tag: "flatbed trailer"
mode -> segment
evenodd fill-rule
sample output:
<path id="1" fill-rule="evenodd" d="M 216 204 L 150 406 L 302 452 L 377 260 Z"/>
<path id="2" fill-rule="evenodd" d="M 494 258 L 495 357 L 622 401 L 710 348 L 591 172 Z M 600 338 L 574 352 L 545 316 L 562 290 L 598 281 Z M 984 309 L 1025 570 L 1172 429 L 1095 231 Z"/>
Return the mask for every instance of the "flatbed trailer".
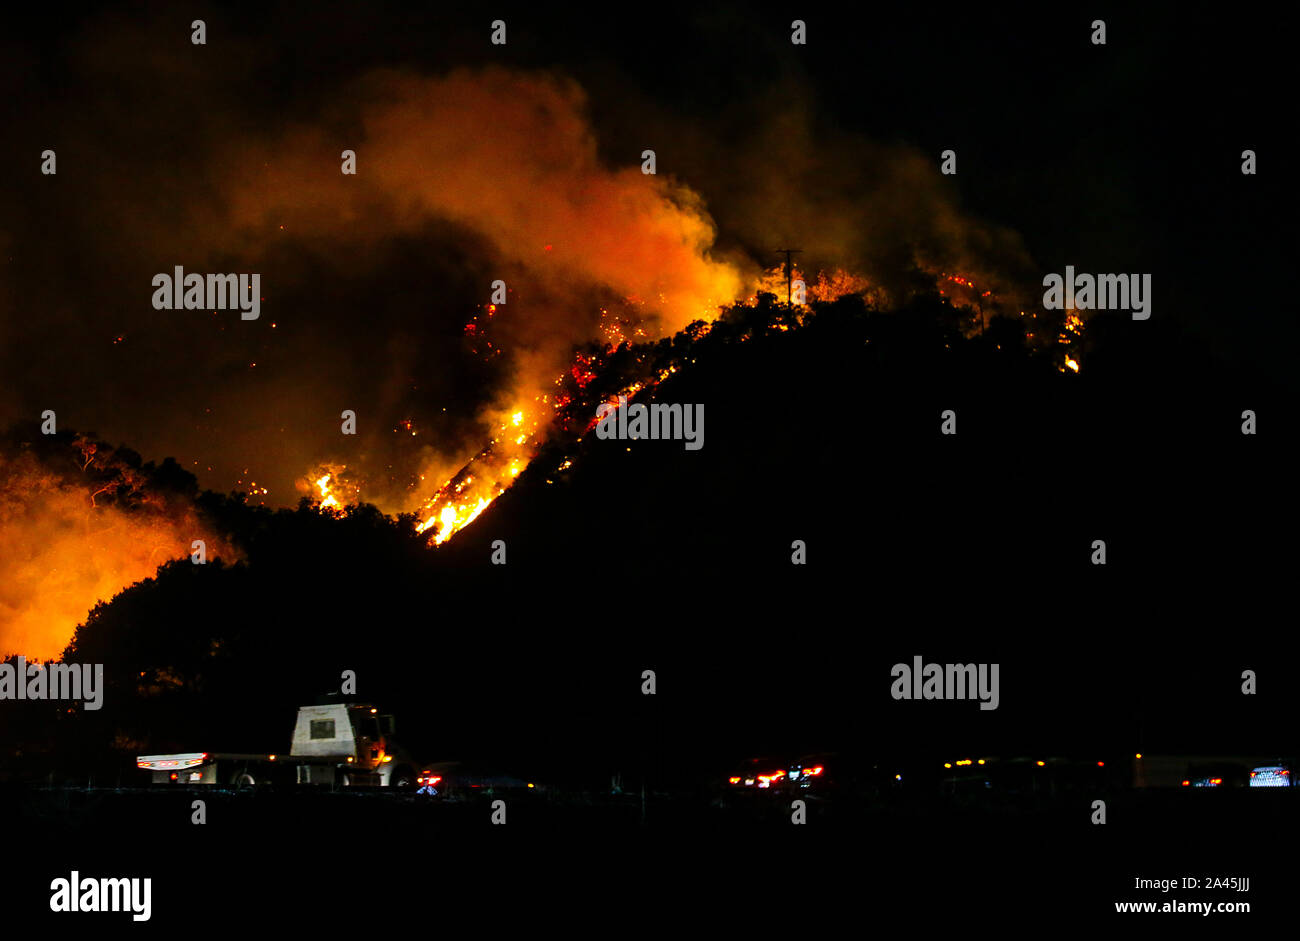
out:
<path id="1" fill-rule="evenodd" d="M 158 784 L 215 785 L 219 786 L 250 787 L 269 783 L 371 785 L 383 785 L 379 775 L 361 769 L 351 770 L 351 762 L 341 768 L 337 759 L 309 758 L 271 754 L 253 754 L 218 752 L 203 752 L 166 755 L 140 756 L 137 760 L 137 768 L 151 771 L 151 783 Z"/>

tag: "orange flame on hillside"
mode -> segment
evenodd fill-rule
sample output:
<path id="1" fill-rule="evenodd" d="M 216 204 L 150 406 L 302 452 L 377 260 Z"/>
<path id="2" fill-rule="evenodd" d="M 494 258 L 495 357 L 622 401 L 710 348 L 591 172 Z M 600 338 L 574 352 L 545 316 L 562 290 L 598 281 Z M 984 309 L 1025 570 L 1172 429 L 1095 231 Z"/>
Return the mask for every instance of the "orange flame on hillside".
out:
<path id="1" fill-rule="evenodd" d="M 419 514 L 424 519 L 416 528 L 421 534 L 434 528 L 433 543 L 440 545 L 475 520 L 514 480 L 534 456 L 554 411 L 551 396 L 538 394 L 532 408 L 517 408 L 508 412 L 498 424 L 495 436 L 488 445 L 459 472 L 444 484 L 422 507 Z"/>
<path id="2" fill-rule="evenodd" d="M 439 547 L 476 520 L 516 479 L 539 452 L 565 399 L 550 392 L 536 391 L 493 415 L 494 432 L 491 441 L 419 506 L 417 532 L 430 533 L 433 544 Z M 785 332 L 803 325 L 813 302 L 830 302 L 847 295 L 859 295 L 871 306 L 888 303 L 884 292 L 867 279 L 842 269 L 819 272 L 816 281 L 805 287 L 805 302 L 777 316 L 767 329 Z M 611 353 L 626 343 L 637 344 L 653 339 L 638 297 L 628 297 L 625 313 L 619 316 L 602 307 L 599 331 L 606 350 Z M 316 502 L 323 508 L 338 509 L 345 505 L 338 494 L 338 474 L 345 468 L 331 467 L 314 479 Z M 592 357 L 579 352 L 553 383 L 559 387 L 568 376 L 582 389 L 596 378 Z M 474 350 L 487 358 L 502 354 L 489 338 L 488 323 L 475 316 L 464 330 L 474 343 Z M 775 266 L 765 271 L 745 303 L 753 304 L 760 293 L 769 292 L 782 297 L 786 283 L 784 266 Z M 618 391 L 629 399 L 665 380 L 679 368 L 675 363 Z M 993 296 L 991 289 L 980 290 L 969 277 L 944 272 L 938 275 L 940 281 L 984 300 Z M 1073 314 L 1067 318 L 1060 341 L 1068 344 L 1082 336 L 1083 322 Z M 718 308 L 702 310 L 704 326 L 695 332 L 696 340 L 707 335 L 714 322 Z M 1065 366 L 1078 373 L 1078 361 L 1066 355 Z M 495 305 L 485 306 L 488 319 L 496 313 Z M 598 422 L 593 416 L 586 425 L 587 431 Z M 796 265 L 791 276 L 802 277 Z M 572 465 L 567 459 L 560 470 Z"/>
<path id="3" fill-rule="evenodd" d="M 488 444 L 442 485 L 417 509 L 417 533 L 430 533 L 434 545 L 439 547 L 478 518 L 510 486 L 534 458 L 547 437 L 560 407 L 566 403 L 551 391 L 536 391 L 493 415 L 494 434 Z M 649 341 L 652 320 L 645 316 L 639 297 L 626 298 L 627 310 L 621 317 L 602 307 L 600 329 L 606 351 L 612 351 L 624 344 Z M 341 465 L 326 465 L 307 475 L 315 503 L 323 509 L 340 510 L 351 500 L 341 499 L 338 490 L 339 475 L 347 469 Z M 595 378 L 591 358 L 578 351 L 569 366 L 552 380 L 559 387 L 568 375 L 582 388 Z M 489 340 L 487 327 L 475 315 L 464 331 L 475 343 L 474 349 L 487 359 L 502 352 Z M 650 380 L 635 382 L 620 392 L 629 398 L 675 373 L 676 366 L 666 368 Z M 717 314 L 717 309 L 704 308 L 702 320 L 711 321 Z M 495 305 L 486 305 L 488 318 L 495 314 Z M 354 495 L 359 499 L 359 486 Z"/>
<path id="4" fill-rule="evenodd" d="M 233 558 L 238 554 L 203 522 L 186 496 L 152 490 L 144 471 L 119 459 L 111 446 L 80 438 L 73 445 L 82 456 L 66 462 L 53 449 L 40 458 L 32 448 L 11 459 L 0 453 L 0 610 L 0 656 L 19 652 L 31 659 L 57 659 L 97 602 L 106 601 L 140 580 L 153 576 L 161 564 L 189 556 L 195 540 L 204 540 L 207 559 Z"/>

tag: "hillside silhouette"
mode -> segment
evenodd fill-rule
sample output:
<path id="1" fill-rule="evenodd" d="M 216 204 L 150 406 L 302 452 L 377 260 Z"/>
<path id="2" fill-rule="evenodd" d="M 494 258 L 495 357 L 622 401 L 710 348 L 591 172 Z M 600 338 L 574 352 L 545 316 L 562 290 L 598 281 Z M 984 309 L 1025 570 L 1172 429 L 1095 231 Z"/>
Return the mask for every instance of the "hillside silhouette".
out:
<path id="1" fill-rule="evenodd" d="M 274 511 L 237 497 L 200 492 L 169 462 L 167 488 L 190 493 L 201 515 L 239 549 L 239 562 L 173 563 L 89 613 L 65 658 L 106 664 L 108 708 L 69 715 L 42 703 L 5 711 L 15 742 L 50 740 L 69 768 L 96 752 L 106 770 L 133 752 L 179 748 L 284 749 L 296 706 L 337 688 L 341 670 L 358 672 L 358 696 L 409 717 L 399 729 L 431 754 L 503 756 L 544 765 L 558 776 L 642 760 L 650 714 L 637 685 L 647 663 L 678 684 L 675 705 L 653 718 L 656 747 L 685 760 L 716 760 L 720 736 L 737 752 L 793 743 L 835 747 L 882 709 L 880 690 L 861 703 L 861 664 L 892 661 L 948 643 L 954 655 L 1033 662 L 1040 637 L 1079 638 L 1078 677 L 1116 650 L 1147 656 L 1175 633 L 1228 617 L 1243 581 L 1262 586 L 1281 566 L 1271 508 L 1253 503 L 1261 493 L 1282 493 L 1279 436 L 1242 436 L 1240 410 L 1256 406 L 1263 422 L 1280 422 L 1277 391 L 1237 373 L 1161 324 L 1094 316 L 1080 346 L 1081 372 L 1065 372 L 1052 345 L 1030 344 L 1024 323 L 997 318 L 972 333 L 969 312 L 934 294 L 917 294 L 904 310 L 876 311 L 854 296 L 819 305 L 802 320 L 768 294 L 660 343 L 589 351 L 600 367 L 586 388 L 574 387 L 561 432 L 477 522 L 435 551 L 413 524 L 361 505 L 336 516 L 308 505 Z M 597 401 L 668 364 L 681 366 L 639 401 L 705 404 L 705 447 L 688 452 L 679 441 L 602 441 L 584 429 Z M 1107 733 L 1076 715 L 1067 722 L 1016 706 L 1012 696 L 997 732 L 1008 746 L 1044 733 L 1087 744 Z M 934 746 L 965 741 L 963 719 L 930 733 Z M 796 709 L 751 709 L 809 683 Z M 1100 715 L 1121 722 L 1135 702 L 1119 696 Z M 901 745 L 911 733 L 872 728 L 881 746 Z M 1101 537 L 1109 547 L 1106 567 L 1091 565 L 1091 543 Z M 940 434 L 943 410 L 956 410 L 957 435 Z M 1139 591 L 1162 606 L 1135 612 L 1129 601 Z M 505 541 L 506 565 L 490 565 L 494 540 Z M 791 564 L 793 541 L 805 542 L 808 564 Z"/>

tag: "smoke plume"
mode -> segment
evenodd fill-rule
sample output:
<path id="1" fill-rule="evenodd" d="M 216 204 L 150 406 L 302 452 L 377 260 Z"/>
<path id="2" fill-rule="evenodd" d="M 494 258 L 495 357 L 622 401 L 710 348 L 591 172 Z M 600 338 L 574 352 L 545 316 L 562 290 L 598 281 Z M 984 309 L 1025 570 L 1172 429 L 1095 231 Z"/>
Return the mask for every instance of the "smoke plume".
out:
<path id="1" fill-rule="evenodd" d="M 232 548 L 200 520 L 188 495 L 168 492 L 152 485 L 147 471 L 119 458 L 110 447 L 80 438 L 75 445 L 38 454 L 31 447 L 7 448 L 0 455 L 0 628 L 0 654 L 21 653 L 31 658 L 56 659 L 91 608 L 139 580 L 152 576 L 160 564 L 189 555 L 194 539 L 205 540 L 207 559 L 235 557 Z"/>

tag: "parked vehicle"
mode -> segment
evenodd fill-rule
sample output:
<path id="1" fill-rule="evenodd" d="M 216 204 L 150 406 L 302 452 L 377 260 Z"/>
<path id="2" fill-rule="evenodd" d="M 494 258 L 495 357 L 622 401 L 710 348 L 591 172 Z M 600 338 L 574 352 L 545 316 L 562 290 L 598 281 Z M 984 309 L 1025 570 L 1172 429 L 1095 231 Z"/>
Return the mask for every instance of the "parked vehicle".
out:
<path id="1" fill-rule="evenodd" d="M 154 784 L 209 785 L 236 787 L 255 787 L 272 782 L 309 785 L 390 787 L 413 790 L 436 785 L 442 778 L 424 769 L 393 738 L 395 719 L 369 704 L 338 703 L 300 706 L 288 754 L 271 754 L 205 751 L 139 756 L 136 767 L 149 771 Z"/>

